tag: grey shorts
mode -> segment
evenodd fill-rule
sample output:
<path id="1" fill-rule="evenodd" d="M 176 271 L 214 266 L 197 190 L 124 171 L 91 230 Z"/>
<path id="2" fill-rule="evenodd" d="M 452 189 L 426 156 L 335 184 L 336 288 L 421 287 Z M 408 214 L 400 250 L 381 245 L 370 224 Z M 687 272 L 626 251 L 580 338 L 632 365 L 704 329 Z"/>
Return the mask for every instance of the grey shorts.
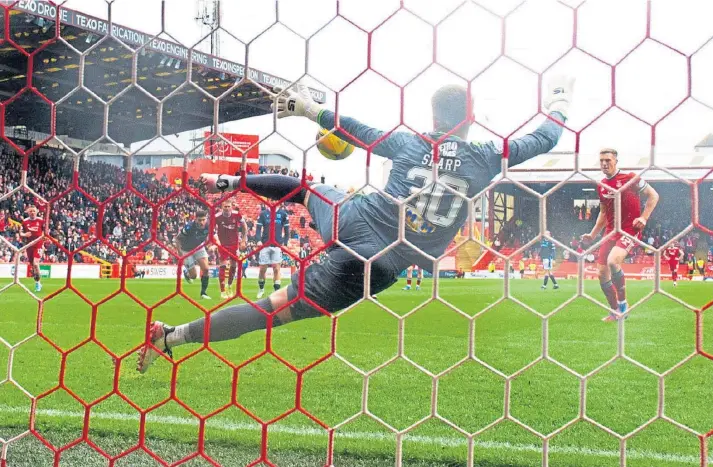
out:
<path id="1" fill-rule="evenodd" d="M 194 267 L 200 259 L 208 258 L 207 250 L 203 247 L 198 250 L 192 255 L 187 257 L 184 261 L 184 266 L 189 269 Z M 181 252 L 181 254 L 185 254 L 185 252 Z"/>
<path id="2" fill-rule="evenodd" d="M 364 280 L 365 264 L 345 248 L 333 244 L 328 250 L 327 256 L 323 262 L 311 264 L 304 272 L 304 295 L 309 301 L 301 300 L 293 306 L 297 318 L 312 316 L 320 313 L 319 309 L 332 313 L 348 307 L 364 296 Z M 369 259 L 387 247 L 374 233 L 365 221 L 354 201 L 350 200 L 339 206 L 338 225 L 338 240 L 364 258 Z M 313 189 L 332 202 L 328 203 L 313 194 L 309 197 L 308 209 L 324 242 L 329 244 L 333 239 L 335 205 L 347 197 L 346 193 L 326 185 L 314 185 Z M 396 283 L 398 274 L 403 270 L 392 259 L 388 253 L 371 263 L 370 282 L 370 294 L 376 294 Z M 300 272 L 292 276 L 288 297 L 293 298 L 298 296 Z"/>
<path id="3" fill-rule="evenodd" d="M 283 257 L 282 250 L 278 247 L 271 246 L 267 246 L 260 250 L 258 260 L 260 266 L 266 265 L 281 264 Z"/>

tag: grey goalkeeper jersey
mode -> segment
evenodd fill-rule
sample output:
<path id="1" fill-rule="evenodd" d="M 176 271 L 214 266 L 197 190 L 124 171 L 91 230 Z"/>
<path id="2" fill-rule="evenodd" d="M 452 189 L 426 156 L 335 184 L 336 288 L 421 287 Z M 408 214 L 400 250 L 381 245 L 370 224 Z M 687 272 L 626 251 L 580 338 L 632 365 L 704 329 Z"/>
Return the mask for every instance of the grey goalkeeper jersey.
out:
<path id="1" fill-rule="evenodd" d="M 385 138 L 371 149 L 376 154 L 392 160 L 393 164 L 384 192 L 401 201 L 417 193 L 407 202 L 406 215 L 405 238 L 424 253 L 437 257 L 442 255 L 468 217 L 468 203 L 454 192 L 469 199 L 482 191 L 501 170 L 503 148 L 492 142 L 483 143 L 467 142 L 455 136 L 448 137 L 435 148 L 419 135 L 403 132 L 394 132 L 384 138 L 386 133 L 367 126 L 354 119 L 340 116 L 340 128 L 347 132 L 337 131 L 339 137 L 363 148 Z M 352 201 L 377 236 L 387 244 L 393 243 L 398 237 L 399 225 L 399 205 L 379 192 L 357 197 Z M 517 165 L 540 154 L 548 152 L 557 144 L 564 128 L 556 122 L 548 119 L 531 134 L 509 141 L 508 156 L 509 166 Z M 405 244 L 401 244 L 395 250 L 405 264 L 418 264 L 428 270 L 432 270 L 432 263 Z M 318 123 L 324 128 L 333 129 L 335 125 L 334 113 L 325 109 L 319 114 Z M 433 182 L 434 152 L 439 154 L 438 167 L 438 183 Z M 430 139 L 435 141 L 444 135 L 437 133 L 426 133 Z M 553 113 L 551 117 L 564 121 L 562 114 Z"/>

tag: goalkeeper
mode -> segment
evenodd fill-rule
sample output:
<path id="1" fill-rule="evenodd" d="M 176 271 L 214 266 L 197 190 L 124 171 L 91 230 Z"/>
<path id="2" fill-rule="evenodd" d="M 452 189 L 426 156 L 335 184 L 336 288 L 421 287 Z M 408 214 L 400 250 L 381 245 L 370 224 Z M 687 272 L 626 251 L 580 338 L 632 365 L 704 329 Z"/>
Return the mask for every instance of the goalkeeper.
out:
<path id="1" fill-rule="evenodd" d="M 434 257 L 440 257 L 468 218 L 467 200 L 480 193 L 501 170 L 505 148 L 492 142 L 479 143 L 466 141 L 472 119 L 468 94 L 466 88 L 450 85 L 440 88 L 432 97 L 434 130 L 424 136 L 402 132 L 386 133 L 367 126 L 351 118 L 341 117 L 337 136 L 362 148 L 373 145 L 372 152 L 392 160 L 394 164 L 384 191 L 391 197 L 402 200 L 416 193 L 421 193 L 405 206 L 405 219 L 400 219 L 400 206 L 390 198 L 379 193 L 352 197 L 339 206 L 337 238 L 333 238 L 334 207 L 348 197 L 345 193 L 323 184 L 315 184 L 310 187 L 318 196 L 305 189 L 298 178 L 276 175 L 248 175 L 245 180 L 232 176 L 203 176 L 207 186 L 214 191 L 236 190 L 244 185 L 259 195 L 273 199 L 304 204 L 308 209 L 324 242 L 329 244 L 337 239 L 365 259 L 373 258 L 399 239 L 399 226 L 405 222 L 404 238 L 423 252 Z M 413 264 L 431 271 L 433 263 L 403 242 L 370 263 L 369 290 L 364 290 L 365 264 L 348 250 L 338 245 L 331 246 L 325 262 L 308 265 L 304 272 L 303 290 L 300 294 L 300 273 L 294 275 L 290 285 L 257 302 L 229 307 L 210 315 L 208 333 L 206 318 L 174 327 L 158 322 L 151 323 L 149 331 L 150 345 L 145 345 L 139 353 L 137 369 L 144 373 L 161 351 L 171 356 L 172 347 L 187 343 L 204 343 L 206 334 L 210 342 L 234 339 L 246 333 L 303 319 L 317 317 L 346 308 L 359 300 L 381 292 L 396 283 L 399 273 Z M 532 133 L 508 142 L 506 154 L 508 165 L 513 166 L 551 150 L 558 143 L 571 100 L 574 79 L 557 77 L 549 83 L 542 103 L 550 117 Z M 301 117 L 310 119 L 329 131 L 335 128 L 335 114 L 314 102 L 307 88 L 296 84 L 293 89 L 282 91 L 276 99 L 277 118 Z M 438 167 L 437 184 L 433 180 L 433 163 Z M 439 141 L 434 146 L 425 137 Z"/>

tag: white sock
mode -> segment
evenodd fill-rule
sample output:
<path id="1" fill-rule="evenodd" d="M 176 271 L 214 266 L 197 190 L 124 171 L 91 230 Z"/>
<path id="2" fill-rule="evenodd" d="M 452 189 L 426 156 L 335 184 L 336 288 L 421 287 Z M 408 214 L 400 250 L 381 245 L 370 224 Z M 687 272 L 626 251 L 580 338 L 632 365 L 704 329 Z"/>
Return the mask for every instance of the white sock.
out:
<path id="1" fill-rule="evenodd" d="M 166 337 L 166 345 L 170 348 L 187 343 L 186 342 L 186 337 L 188 333 L 188 323 L 180 326 L 176 326 L 173 332 L 169 333 Z"/>

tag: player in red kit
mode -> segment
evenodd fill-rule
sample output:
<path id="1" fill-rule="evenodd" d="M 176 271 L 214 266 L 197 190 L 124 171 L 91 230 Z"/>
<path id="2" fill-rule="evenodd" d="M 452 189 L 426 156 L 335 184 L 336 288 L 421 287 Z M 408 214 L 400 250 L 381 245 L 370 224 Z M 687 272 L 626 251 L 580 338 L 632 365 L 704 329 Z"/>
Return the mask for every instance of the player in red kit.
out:
<path id="1" fill-rule="evenodd" d="M 600 154 L 600 167 L 605 176 L 601 183 L 607 187 L 599 186 L 600 212 L 595 225 L 590 233 L 582 236 L 584 243 L 591 243 L 606 226 L 605 236 L 615 230 L 615 203 L 617 195 L 613 190 L 621 193 L 621 231 L 627 234 L 617 233 L 611 238 L 602 243 L 599 249 L 598 264 L 600 285 L 612 310 L 602 321 L 616 321 L 628 308 L 626 297 L 624 272 L 621 265 L 636 245 L 631 237 L 638 239 L 648 220 L 658 202 L 659 194 L 642 179 L 621 190 L 628 183 L 638 177 L 633 173 L 623 173 L 618 170 L 618 152 L 613 149 L 601 149 Z M 644 210 L 641 212 L 641 194 L 647 198 Z"/>
<path id="2" fill-rule="evenodd" d="M 225 299 L 235 294 L 232 287 L 237 271 L 237 261 L 226 252 L 228 252 L 234 255 L 238 255 L 238 247 L 244 250 L 246 248 L 245 241 L 247 238 L 247 225 L 241 214 L 233 211 L 233 207 L 229 201 L 224 201 L 221 212 L 216 215 L 217 244 L 221 245 L 224 248 L 219 250 L 220 261 L 221 263 L 219 270 L 219 281 L 221 293 L 221 298 Z M 226 292 L 226 270 L 229 266 L 228 286 Z"/>
<path id="3" fill-rule="evenodd" d="M 28 244 L 42 237 L 44 228 L 44 220 L 38 216 L 38 210 L 35 206 L 31 206 L 27 209 L 28 217 L 22 221 L 22 231 L 20 235 Z M 42 286 L 40 279 L 40 269 L 39 264 L 43 253 L 41 240 L 28 248 L 26 252 L 28 260 L 35 282 L 35 292 L 41 292 Z"/>
<path id="4" fill-rule="evenodd" d="M 677 243 L 674 242 L 665 249 L 663 255 L 664 259 L 668 262 L 674 286 L 677 286 L 678 270 L 680 262 L 684 255 L 683 251 L 678 247 Z"/>

